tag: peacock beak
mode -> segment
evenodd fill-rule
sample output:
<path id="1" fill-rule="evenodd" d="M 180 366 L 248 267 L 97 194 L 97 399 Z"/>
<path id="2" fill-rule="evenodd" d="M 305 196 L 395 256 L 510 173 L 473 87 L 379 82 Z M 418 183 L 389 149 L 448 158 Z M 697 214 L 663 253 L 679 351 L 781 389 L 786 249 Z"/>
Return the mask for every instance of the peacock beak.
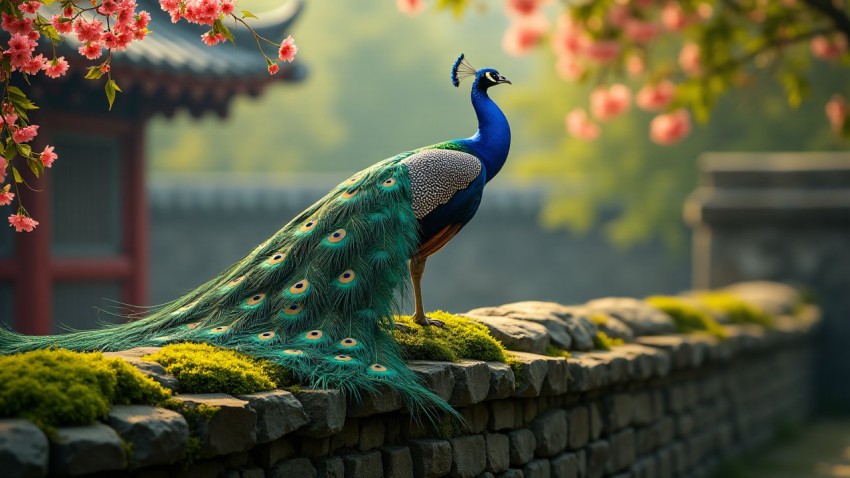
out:
<path id="1" fill-rule="evenodd" d="M 500 76 L 497 83 L 500 84 L 506 83 L 508 84 L 512 84 L 512 82 L 505 77 L 504 76 Z"/>

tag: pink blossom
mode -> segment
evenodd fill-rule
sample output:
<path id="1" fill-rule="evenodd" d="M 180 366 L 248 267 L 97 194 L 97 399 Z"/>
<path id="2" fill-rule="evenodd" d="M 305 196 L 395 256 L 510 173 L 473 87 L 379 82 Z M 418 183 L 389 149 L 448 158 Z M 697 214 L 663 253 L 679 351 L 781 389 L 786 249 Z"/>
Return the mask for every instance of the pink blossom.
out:
<path id="1" fill-rule="evenodd" d="M 291 35 L 290 35 L 281 42 L 279 49 L 279 59 L 286 62 L 291 62 L 294 60 L 297 53 L 297 46 L 295 45 L 295 41 Z"/>
<path id="2" fill-rule="evenodd" d="M 660 111 L 667 107 L 673 99 L 675 92 L 675 85 L 668 80 L 664 80 L 656 84 L 648 84 L 639 90 L 636 96 L 635 101 L 636 105 L 642 109 L 648 111 Z"/>
<path id="3" fill-rule="evenodd" d="M 37 136 L 38 125 L 31 125 L 26 127 L 20 128 L 14 131 L 13 136 L 13 140 L 17 143 L 25 143 L 30 141 Z"/>
<path id="4" fill-rule="evenodd" d="M 39 158 L 42 162 L 44 166 L 48 168 L 52 167 L 53 162 L 58 158 L 57 154 L 53 152 L 54 148 L 53 146 L 46 146 L 43 151 L 40 155 Z"/>
<path id="5" fill-rule="evenodd" d="M 23 13 L 36 14 L 41 5 L 41 3 L 37 1 L 31 1 L 29 2 L 25 2 L 18 5 L 18 9 Z"/>
<path id="6" fill-rule="evenodd" d="M 847 42 L 846 37 L 842 34 L 838 34 L 831 37 L 822 36 L 818 36 L 812 39 L 810 45 L 811 51 L 814 56 L 821 59 L 833 62 L 842 56 L 847 51 Z"/>
<path id="7" fill-rule="evenodd" d="M 66 61 L 63 56 L 49 62 L 49 63 L 45 69 L 45 75 L 52 78 L 57 78 L 60 76 L 64 76 L 67 71 L 69 66 L 67 61 Z"/>
<path id="8" fill-rule="evenodd" d="M 32 75 L 36 74 L 47 66 L 47 61 L 41 53 L 37 56 L 32 58 L 24 65 L 19 70 L 23 72 Z"/>
<path id="9" fill-rule="evenodd" d="M 535 14 L 544 3 L 547 3 L 546 0 L 506 0 L 506 10 L 509 16 L 527 16 Z"/>
<path id="10" fill-rule="evenodd" d="M 679 31 L 685 28 L 689 24 L 689 19 L 687 15 L 681 7 L 678 2 L 672 1 L 668 1 L 661 10 L 661 23 L 667 30 L 674 31 Z"/>
<path id="11" fill-rule="evenodd" d="M 658 36 L 661 30 L 658 24 L 637 20 L 628 20 L 624 27 L 624 35 L 630 40 L 642 44 L 650 42 Z"/>
<path id="12" fill-rule="evenodd" d="M 598 87 L 591 92 L 590 99 L 590 109 L 594 118 L 600 121 L 605 121 L 623 114 L 629 109 L 632 95 L 630 89 L 624 85 L 620 84 L 614 84 L 610 88 Z"/>
<path id="13" fill-rule="evenodd" d="M 214 33 L 212 30 L 200 36 L 204 43 L 209 46 L 212 46 L 226 41 L 225 35 L 221 33 Z"/>
<path id="14" fill-rule="evenodd" d="M 0 206 L 9 205 L 14 200 L 15 194 L 9 191 L 8 188 L 9 185 L 7 185 L 7 189 L 0 190 Z"/>
<path id="15" fill-rule="evenodd" d="M 280 69 L 278 65 L 274 63 L 270 63 L 268 66 L 268 72 L 270 75 L 274 75 L 278 73 Z"/>
<path id="16" fill-rule="evenodd" d="M 547 32 L 549 27 L 548 22 L 544 16 L 540 15 L 534 15 L 525 17 L 516 17 L 504 34 L 502 44 L 503 49 L 509 54 L 515 56 L 521 56 L 526 54 L 535 47 Z"/>
<path id="17" fill-rule="evenodd" d="M 16 113 L 12 112 L 13 113 L 7 113 L 2 116 L 0 116 L 0 124 L 6 124 L 10 126 L 14 126 L 17 122 L 18 116 Z"/>
<path id="18" fill-rule="evenodd" d="M 6 169 L 7 169 L 8 164 L 6 159 L 2 156 L 0 156 L 0 183 L 4 182 L 7 175 Z"/>
<path id="19" fill-rule="evenodd" d="M 650 128 L 650 139 L 654 142 L 660 145 L 671 145 L 678 142 L 690 133 L 691 129 L 690 117 L 688 113 L 685 109 L 677 109 L 674 112 L 657 116 L 651 121 Z"/>
<path id="20" fill-rule="evenodd" d="M 424 4 L 423 0 L 397 0 L 396 3 L 398 10 L 403 13 L 408 15 L 413 16 L 420 14 L 424 9 Z"/>
<path id="21" fill-rule="evenodd" d="M 645 64 L 643 59 L 641 56 L 633 54 L 629 56 L 626 60 L 625 68 L 630 77 L 637 77 L 643 74 L 645 70 Z"/>
<path id="22" fill-rule="evenodd" d="M 702 2 L 697 7 L 697 14 L 702 20 L 706 20 L 712 17 L 713 13 L 713 7 L 710 3 Z"/>
<path id="23" fill-rule="evenodd" d="M 89 22 L 83 21 L 81 17 L 73 22 L 73 29 L 80 42 L 99 42 L 103 33 L 103 26 L 101 20 L 93 20 Z"/>
<path id="24" fill-rule="evenodd" d="M 611 6 L 607 13 L 608 20 L 612 25 L 620 28 L 624 27 L 632 15 L 627 5 L 619 4 L 616 3 Z"/>
<path id="25" fill-rule="evenodd" d="M 560 55 L 575 55 L 581 52 L 584 42 L 584 34 L 579 24 L 578 24 L 568 16 L 564 16 L 559 19 L 552 41 L 552 46 L 556 53 Z"/>
<path id="26" fill-rule="evenodd" d="M 584 72 L 584 68 L 574 55 L 560 55 L 557 60 L 556 65 L 556 70 L 561 78 L 565 80 L 572 81 L 579 80 Z"/>
<path id="27" fill-rule="evenodd" d="M 78 48 L 79 53 L 84 56 L 88 59 L 93 60 L 99 58 L 102 54 L 102 46 L 97 43 L 86 43 Z"/>
<path id="28" fill-rule="evenodd" d="M 19 213 L 20 214 L 10 215 L 8 218 L 11 227 L 15 227 L 16 232 L 20 232 L 24 231 L 29 232 L 33 231 L 35 227 L 39 224 L 38 222 L 29 217 Z"/>
<path id="29" fill-rule="evenodd" d="M 585 110 L 581 108 L 576 108 L 567 114 L 565 119 L 567 132 L 572 136 L 583 140 L 590 141 L 595 140 L 599 135 L 600 131 L 598 126 L 589 119 Z"/>
<path id="30" fill-rule="evenodd" d="M 691 42 L 687 42 L 681 49 L 678 59 L 679 65 L 686 74 L 693 76 L 700 74 L 702 70 L 701 57 L 701 50 L 698 44 Z"/>
<path id="31" fill-rule="evenodd" d="M 71 21 L 66 18 L 56 15 L 51 18 L 51 23 L 58 33 L 62 35 L 67 35 L 73 30 L 73 26 Z"/>
<path id="32" fill-rule="evenodd" d="M 597 62 L 609 62 L 615 59 L 619 56 L 621 49 L 619 42 L 612 40 L 601 40 L 586 44 L 582 52 L 590 59 Z"/>
<path id="33" fill-rule="evenodd" d="M 0 16 L 0 27 L 8 32 L 12 34 L 21 34 L 25 36 L 33 31 L 32 22 L 32 18 L 18 18 L 3 12 Z"/>
<path id="34" fill-rule="evenodd" d="M 119 11 L 120 7 L 118 3 L 114 0 L 102 0 L 101 5 L 97 8 L 97 12 L 105 16 L 111 16 Z"/>
<path id="35" fill-rule="evenodd" d="M 235 2 L 231 0 L 224 0 L 221 4 L 221 10 L 222 14 L 227 15 L 232 15 L 235 10 Z"/>
<path id="36" fill-rule="evenodd" d="M 848 110 L 848 106 L 843 96 L 836 94 L 827 102 L 825 109 L 826 115 L 834 132 L 838 133 L 842 132 L 847 118 Z"/>

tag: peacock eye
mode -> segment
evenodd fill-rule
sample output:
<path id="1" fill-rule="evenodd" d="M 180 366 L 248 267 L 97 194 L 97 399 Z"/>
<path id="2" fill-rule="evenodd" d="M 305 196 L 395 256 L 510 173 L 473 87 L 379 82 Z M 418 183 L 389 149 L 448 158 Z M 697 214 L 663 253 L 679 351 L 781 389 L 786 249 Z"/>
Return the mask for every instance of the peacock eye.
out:
<path id="1" fill-rule="evenodd" d="M 344 199 L 349 199 L 353 197 L 358 194 L 359 190 L 360 189 L 356 189 L 352 191 L 346 191 L 340 196 Z"/>
<path id="2" fill-rule="evenodd" d="M 346 234 L 346 233 L 345 229 L 339 229 L 331 233 L 327 238 L 329 242 L 333 243 L 337 243 L 341 241 L 345 238 Z"/>
<path id="3" fill-rule="evenodd" d="M 302 279 L 302 280 L 297 282 L 290 287 L 289 290 L 290 294 L 299 295 L 305 293 L 308 289 L 310 285 L 306 279 Z"/>
<path id="4" fill-rule="evenodd" d="M 351 283 L 354 279 L 355 275 L 354 271 L 349 269 L 345 271 L 338 277 L 338 281 L 343 284 L 347 284 Z"/>
<path id="5" fill-rule="evenodd" d="M 243 282 L 247 275 L 243 275 L 231 281 L 226 285 L 229 287 L 233 287 Z"/>
<path id="6" fill-rule="evenodd" d="M 219 327 L 215 327 L 209 331 L 212 333 L 219 334 L 224 332 L 228 330 L 231 327 L 227 326 L 217 326 Z"/>
<path id="7" fill-rule="evenodd" d="M 382 186 L 387 188 L 391 187 L 396 184 L 396 180 L 393 178 L 389 178 L 384 181 L 383 180 Z"/>
<path id="8" fill-rule="evenodd" d="M 286 258 L 286 254 L 282 252 L 278 252 L 271 256 L 267 259 L 266 264 L 271 265 L 279 264 L 281 262 Z"/>
<path id="9" fill-rule="evenodd" d="M 357 341 L 355 339 L 351 338 L 344 338 L 340 343 L 342 346 L 347 347 L 353 347 L 357 345 Z"/>
<path id="10" fill-rule="evenodd" d="M 314 331 L 307 332 L 305 335 L 306 339 L 313 341 L 321 339 L 323 336 L 323 332 L 319 330 L 312 330 Z"/>
<path id="11" fill-rule="evenodd" d="M 287 349 L 283 351 L 284 354 L 289 355 L 295 356 L 299 355 L 303 355 L 304 353 L 303 351 L 295 349 Z"/>
<path id="12" fill-rule="evenodd" d="M 301 304 L 293 304 L 284 309 L 284 313 L 287 315 L 293 316 L 299 314 L 303 309 L 303 305 Z M 315 331 L 313 332 L 317 332 L 319 331 Z"/>
<path id="13" fill-rule="evenodd" d="M 315 228 L 318 222 L 318 220 L 312 219 L 303 224 L 300 228 L 300 231 L 305 232 L 311 231 L 311 230 Z"/>
<path id="14" fill-rule="evenodd" d="M 370 366 L 370 370 L 377 372 L 386 372 L 387 368 L 384 366 L 380 364 L 375 363 Z"/>
<path id="15" fill-rule="evenodd" d="M 265 294 L 261 293 L 260 294 L 256 294 L 252 296 L 246 300 L 246 304 L 250 306 L 256 305 L 260 303 L 264 300 L 265 296 Z"/>
<path id="16" fill-rule="evenodd" d="M 270 331 L 269 332 L 259 333 L 257 337 L 261 340 L 265 341 L 270 340 L 275 337 L 275 333 Z"/>
<path id="17" fill-rule="evenodd" d="M 347 355 L 338 355 L 334 357 L 337 361 L 344 362 L 348 362 L 352 360 L 352 357 L 351 357 Z"/>

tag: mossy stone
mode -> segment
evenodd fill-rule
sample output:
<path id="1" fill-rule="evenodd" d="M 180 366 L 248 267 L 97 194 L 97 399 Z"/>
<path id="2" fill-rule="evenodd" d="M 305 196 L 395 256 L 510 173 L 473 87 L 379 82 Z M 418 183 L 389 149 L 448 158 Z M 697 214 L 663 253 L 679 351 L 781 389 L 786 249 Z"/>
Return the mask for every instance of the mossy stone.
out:
<path id="1" fill-rule="evenodd" d="M 443 311 L 437 311 L 427 314 L 430 318 L 442 321 L 446 328 L 434 327 L 423 327 L 417 324 L 408 316 L 399 316 L 394 320 L 400 325 L 395 332 L 396 340 L 402 348 L 405 358 L 409 360 L 423 360 L 456 362 L 462 359 L 486 361 L 505 362 L 507 357 L 505 349 L 501 343 L 490 335 L 486 326 Z"/>

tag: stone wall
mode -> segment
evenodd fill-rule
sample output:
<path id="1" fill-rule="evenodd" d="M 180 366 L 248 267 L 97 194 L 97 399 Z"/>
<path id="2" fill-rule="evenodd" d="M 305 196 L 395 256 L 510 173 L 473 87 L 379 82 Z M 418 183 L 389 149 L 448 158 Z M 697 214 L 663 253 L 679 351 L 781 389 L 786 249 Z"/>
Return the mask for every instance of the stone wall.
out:
<path id="1" fill-rule="evenodd" d="M 182 414 L 151 406 L 115 406 L 105 422 L 83 427 L 60 428 L 49 438 L 28 420 L 0 419 L 0 475 L 5 477 L 78 476 L 128 476 L 136 478 L 388 477 L 641 478 L 645 477 L 706 476 L 724 459 L 770 441 L 781 428 L 804 420 L 811 409 L 812 338 L 819 311 L 810 305 L 800 317 L 781 317 L 775 329 L 744 325 L 724 325 L 729 337 L 722 341 L 706 335 L 637 335 L 632 341 L 608 351 L 573 352 L 567 359 L 516 351 L 520 366 L 472 361 L 456 363 L 415 361 L 409 365 L 431 389 L 454 405 L 466 419 L 465 428 L 447 420 L 436 428 L 411 421 L 398 395 L 389 390 L 361 401 L 347 400 L 336 390 L 273 391 L 241 396 L 176 394 L 192 413 Z M 180 385 L 157 364 L 139 360 L 150 348 L 116 353 L 173 390 Z"/>

